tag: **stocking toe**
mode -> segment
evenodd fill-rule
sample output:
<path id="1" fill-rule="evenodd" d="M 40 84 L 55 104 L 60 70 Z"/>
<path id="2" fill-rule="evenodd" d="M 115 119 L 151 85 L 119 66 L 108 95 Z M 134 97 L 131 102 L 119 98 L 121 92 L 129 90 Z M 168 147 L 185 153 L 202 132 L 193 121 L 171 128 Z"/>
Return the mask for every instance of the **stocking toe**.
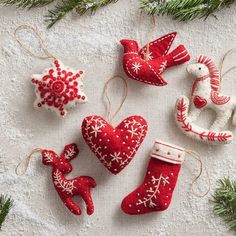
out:
<path id="1" fill-rule="evenodd" d="M 132 200 L 132 197 L 131 200 L 129 196 L 128 196 L 124 198 L 121 204 L 121 209 L 127 214 L 136 214 L 137 211 L 136 211 L 134 207 L 135 205 Z"/>

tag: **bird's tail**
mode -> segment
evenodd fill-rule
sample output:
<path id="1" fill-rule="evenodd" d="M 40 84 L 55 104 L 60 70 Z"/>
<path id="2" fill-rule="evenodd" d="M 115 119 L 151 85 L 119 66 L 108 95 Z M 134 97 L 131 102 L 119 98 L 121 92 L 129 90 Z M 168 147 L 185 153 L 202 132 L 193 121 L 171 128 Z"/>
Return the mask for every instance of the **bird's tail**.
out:
<path id="1" fill-rule="evenodd" d="M 190 60 L 190 56 L 187 50 L 184 45 L 180 45 L 170 53 L 167 55 L 169 60 L 168 59 L 168 63 L 169 65 L 167 66 L 172 66 L 182 64 Z"/>

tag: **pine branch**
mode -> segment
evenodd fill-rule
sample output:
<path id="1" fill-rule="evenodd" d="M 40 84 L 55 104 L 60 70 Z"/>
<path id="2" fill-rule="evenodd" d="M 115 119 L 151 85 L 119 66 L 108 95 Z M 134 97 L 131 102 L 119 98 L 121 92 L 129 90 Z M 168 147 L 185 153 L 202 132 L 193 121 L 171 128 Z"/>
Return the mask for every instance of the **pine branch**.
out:
<path id="1" fill-rule="evenodd" d="M 105 6 L 113 2 L 117 2 L 119 0 L 62 0 L 62 2 L 58 4 L 54 10 L 50 10 L 48 15 L 46 15 L 46 21 L 49 22 L 48 28 L 50 28 L 58 21 L 63 18 L 66 14 L 75 9 L 78 14 L 81 15 L 85 14 L 87 11 L 91 11 L 89 12 L 93 13 L 100 8 Z"/>
<path id="2" fill-rule="evenodd" d="M 210 15 L 214 14 L 217 11 L 225 7 L 228 7 L 235 2 L 236 2 L 236 0 L 168 0 L 140 0 L 140 7 L 142 11 L 150 15 L 170 15 L 175 19 L 177 19 L 181 21 L 188 21 L 192 20 L 196 18 L 200 18 L 204 17 L 206 18 Z"/>
<path id="3" fill-rule="evenodd" d="M 0 0 L 0 5 L 5 6 L 10 6 L 14 5 L 18 8 L 25 8 L 30 9 L 36 7 L 41 7 L 49 4 L 55 0 Z"/>
<path id="4" fill-rule="evenodd" d="M 218 180 L 217 184 L 218 186 L 216 190 L 212 200 L 211 200 L 214 204 L 214 213 L 219 216 L 223 218 L 224 221 L 226 222 L 230 229 L 236 232 L 236 181 L 231 181 L 230 179 L 225 177 L 226 178 Z"/>
<path id="5" fill-rule="evenodd" d="M 82 15 L 88 11 L 91 11 L 89 12 L 93 13 L 100 8 L 105 6 L 113 2 L 114 3 L 115 3 L 119 0 L 97 0 L 99 1 L 95 0 L 81 0 L 77 7 L 76 8 L 76 12 L 81 15 Z"/>
<path id="6" fill-rule="evenodd" d="M 1 195 L 0 198 L 0 231 L 2 226 L 2 225 L 13 204 L 13 200 L 9 197 L 5 195 Z"/>
<path id="7" fill-rule="evenodd" d="M 48 28 L 50 28 L 57 22 L 63 18 L 66 14 L 75 9 L 75 8 L 78 4 L 80 0 L 62 0 L 62 2 L 57 5 L 54 10 L 49 10 L 49 13 L 45 16 L 46 18 L 45 22 L 49 22 Z"/>

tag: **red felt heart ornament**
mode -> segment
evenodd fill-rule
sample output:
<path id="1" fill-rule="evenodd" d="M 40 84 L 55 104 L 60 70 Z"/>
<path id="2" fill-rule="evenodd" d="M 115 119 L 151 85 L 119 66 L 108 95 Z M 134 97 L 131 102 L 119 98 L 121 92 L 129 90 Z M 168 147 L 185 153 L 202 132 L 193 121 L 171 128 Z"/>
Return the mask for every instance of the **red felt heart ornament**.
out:
<path id="1" fill-rule="evenodd" d="M 193 100 L 195 106 L 197 107 L 195 108 L 200 108 L 198 109 L 205 107 L 203 106 L 207 105 L 207 100 L 199 96 L 195 96 L 194 98 L 194 102 Z"/>
<path id="2" fill-rule="evenodd" d="M 108 170 L 114 174 L 117 174 L 128 165 L 133 158 L 144 139 L 146 135 L 147 131 L 147 123 L 143 117 L 139 116 L 132 116 L 125 119 L 115 128 L 114 128 L 105 120 L 102 117 L 94 115 L 96 116 L 90 116 L 85 118 L 82 123 L 82 134 L 86 142 L 91 150 Z"/>

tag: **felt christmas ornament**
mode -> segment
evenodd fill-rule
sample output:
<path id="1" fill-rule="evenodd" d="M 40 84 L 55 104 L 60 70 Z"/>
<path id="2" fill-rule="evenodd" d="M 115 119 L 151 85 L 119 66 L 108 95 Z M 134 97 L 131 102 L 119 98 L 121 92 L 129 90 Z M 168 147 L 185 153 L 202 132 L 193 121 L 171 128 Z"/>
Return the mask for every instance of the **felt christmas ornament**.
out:
<path id="1" fill-rule="evenodd" d="M 165 210 L 169 207 L 178 177 L 180 169 L 185 157 L 185 151 L 183 148 L 173 145 L 157 140 L 155 143 L 151 153 L 149 163 L 143 183 L 135 190 L 123 199 L 121 206 L 122 209 L 125 213 L 134 215 L 135 214 L 142 214 L 157 211 L 161 211 Z"/>
<path id="2" fill-rule="evenodd" d="M 75 70 L 69 67 L 63 65 L 57 58 L 54 62 L 54 66 L 45 70 L 42 74 L 36 74 L 32 76 L 32 82 L 35 86 L 36 99 L 34 103 L 34 108 L 45 108 L 52 111 L 56 112 L 59 116 L 63 116 L 63 117 L 67 114 L 67 110 L 73 108 L 80 103 L 84 103 L 87 101 L 87 97 L 84 92 L 82 79 L 84 75 L 84 71 L 80 69 L 81 70 Z"/>
<path id="3" fill-rule="evenodd" d="M 112 121 L 121 109 L 126 99 L 128 93 L 126 80 L 120 76 L 114 76 L 105 83 L 103 95 L 104 95 L 104 101 L 107 101 L 105 119 L 97 115 L 89 116 L 84 119 L 82 123 L 82 134 L 85 141 L 91 150 L 106 168 L 112 173 L 116 175 L 128 165 L 135 155 L 138 149 L 142 143 L 146 135 L 148 126 L 144 118 L 136 115 L 128 117 L 121 122 L 117 127 L 112 127 Z M 112 116 L 111 114 L 111 103 L 110 99 L 108 95 L 108 86 L 110 82 L 120 79 L 124 85 L 124 95 L 120 105 L 116 111 Z"/>
<path id="4" fill-rule="evenodd" d="M 58 115 L 62 117 L 66 116 L 68 110 L 73 108 L 80 103 L 84 103 L 87 101 L 87 97 L 84 91 L 83 86 L 82 78 L 84 77 L 85 72 L 81 69 L 76 70 L 67 66 L 63 65 L 63 63 L 54 57 L 46 48 L 38 32 L 34 28 L 30 26 L 23 25 L 18 27 L 15 31 L 15 37 L 20 46 L 26 50 L 29 54 L 37 58 L 44 59 L 53 59 L 53 66 L 43 71 L 42 74 L 36 74 L 32 75 L 32 82 L 35 86 L 35 90 L 36 98 L 34 104 L 34 108 L 45 108 L 49 110 L 53 111 Z M 41 47 L 45 55 L 44 56 L 40 56 L 34 53 L 21 42 L 17 35 L 17 31 L 22 29 L 30 29 L 35 33 L 38 38 Z"/>
<path id="5" fill-rule="evenodd" d="M 151 152 L 149 162 L 144 180 L 142 184 L 132 192 L 126 196 L 123 200 L 121 204 L 121 208 L 125 213 L 133 215 L 142 214 L 159 211 L 163 211 L 167 209 L 171 203 L 172 197 L 177 181 L 180 169 L 185 159 L 186 153 L 198 161 L 199 161 L 200 165 L 200 171 L 197 177 L 191 183 L 193 194 L 199 197 L 202 197 L 208 194 L 210 190 L 210 181 L 207 170 L 205 169 L 208 181 L 208 187 L 206 191 L 202 193 L 198 193 L 193 187 L 196 182 L 202 174 L 203 166 L 200 155 L 194 151 L 190 150 L 158 140 L 155 142 Z"/>
<path id="6" fill-rule="evenodd" d="M 83 120 L 82 127 L 82 134 L 86 143 L 87 143 L 90 149 L 107 169 L 114 174 L 118 174 L 122 170 L 128 165 L 135 155 L 138 149 L 142 143 L 146 135 L 147 129 L 147 123 L 143 117 L 139 116 L 131 116 L 125 119 L 115 128 L 106 121 L 102 117 L 94 115 L 87 117 Z"/>
<path id="7" fill-rule="evenodd" d="M 69 162 L 73 159 L 78 155 L 79 151 L 76 144 L 70 144 L 65 146 L 64 150 L 60 156 L 55 152 L 51 150 L 41 149 L 35 149 L 27 159 L 27 166 L 30 160 L 30 159 L 35 152 L 41 152 L 42 156 L 42 163 L 47 166 L 52 166 L 52 181 L 56 190 L 64 204 L 73 214 L 77 215 L 81 215 L 81 210 L 78 204 L 74 202 L 73 197 L 79 195 L 80 195 L 86 204 L 87 208 L 87 214 L 90 215 L 94 213 L 94 207 L 90 192 L 90 188 L 96 187 L 96 182 L 92 177 L 86 176 L 82 176 L 71 179 L 68 179 L 64 176 L 72 171 L 72 166 Z M 17 168 L 17 174 L 21 175 L 25 173 L 26 169 L 25 169 L 22 174 L 19 170 L 20 164 Z"/>
<path id="8" fill-rule="evenodd" d="M 161 74 L 169 67 L 182 64 L 188 61 L 190 57 L 184 45 L 180 45 L 176 48 L 170 53 L 168 53 L 170 48 L 177 33 L 173 32 L 162 37 L 156 40 L 149 43 L 140 50 L 138 44 L 135 40 L 130 40 L 124 39 L 120 41 L 124 48 L 123 62 L 123 66 L 124 70 L 128 77 L 135 80 L 152 85 L 163 86 L 168 83 L 162 78 Z"/>
<path id="9" fill-rule="evenodd" d="M 183 133 L 192 138 L 196 140 L 205 142 L 208 144 L 226 144 L 231 142 L 233 138 L 232 132 L 227 130 L 221 132 L 221 130 L 226 124 L 234 112 L 232 120 L 233 125 L 236 125 L 236 98 L 228 96 L 221 94 L 220 89 L 221 82 L 220 73 L 214 63 L 212 59 L 206 56 L 201 55 L 197 59 L 197 63 L 189 65 L 186 70 L 197 78 L 194 82 L 192 88 L 190 101 L 186 96 L 182 96 L 177 100 L 176 107 L 175 116 L 177 125 L 181 129 Z M 203 111 L 209 108 L 216 112 L 216 119 L 212 125 L 209 130 L 202 128 L 195 122 L 202 111 Z M 188 108 L 190 103 L 190 109 Z"/>

